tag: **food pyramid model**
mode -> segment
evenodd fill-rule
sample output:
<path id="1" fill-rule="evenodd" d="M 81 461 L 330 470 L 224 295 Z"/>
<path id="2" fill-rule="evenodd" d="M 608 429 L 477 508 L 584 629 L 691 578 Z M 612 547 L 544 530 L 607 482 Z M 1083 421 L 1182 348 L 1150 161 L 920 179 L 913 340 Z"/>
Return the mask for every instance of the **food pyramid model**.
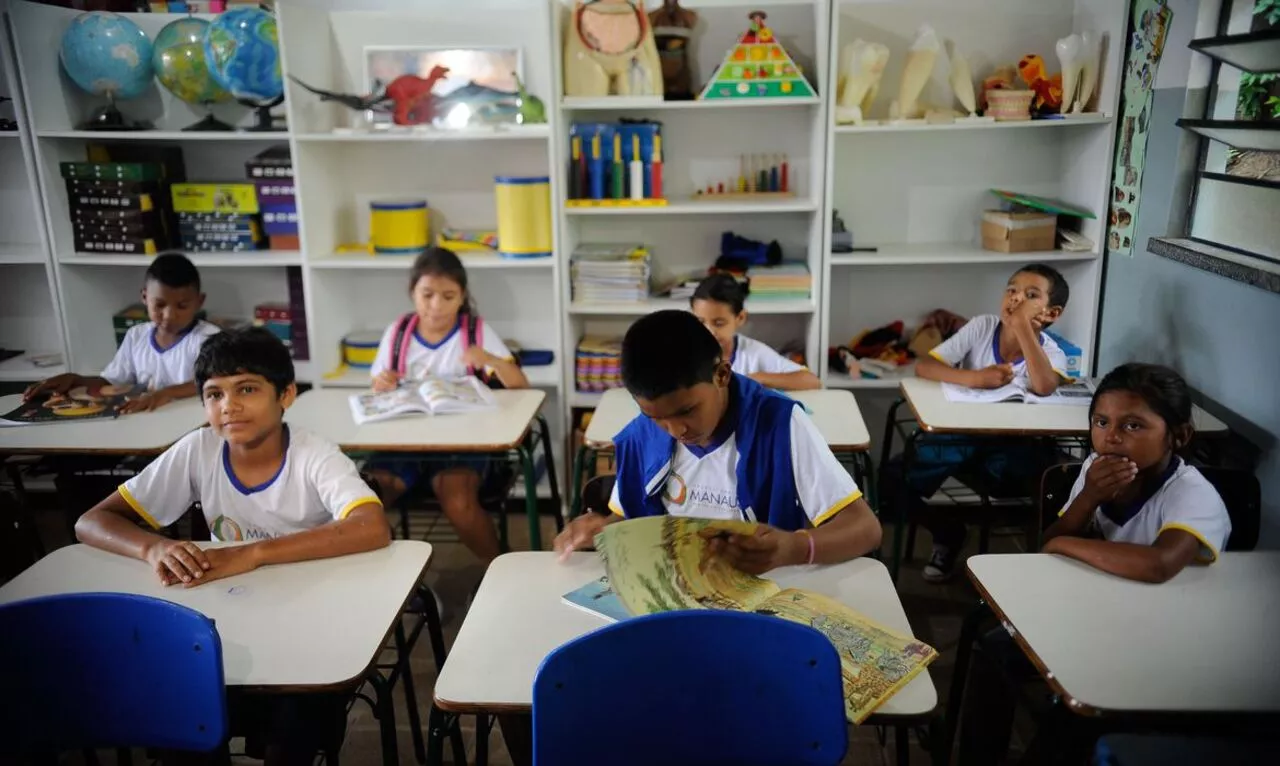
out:
<path id="1" fill-rule="evenodd" d="M 775 38 L 771 29 L 765 24 L 766 14 L 760 10 L 749 14 L 751 25 L 729 52 L 715 74 L 702 91 L 699 99 L 748 99 L 790 97 L 810 97 L 815 95 L 811 86 L 784 48 Z"/>

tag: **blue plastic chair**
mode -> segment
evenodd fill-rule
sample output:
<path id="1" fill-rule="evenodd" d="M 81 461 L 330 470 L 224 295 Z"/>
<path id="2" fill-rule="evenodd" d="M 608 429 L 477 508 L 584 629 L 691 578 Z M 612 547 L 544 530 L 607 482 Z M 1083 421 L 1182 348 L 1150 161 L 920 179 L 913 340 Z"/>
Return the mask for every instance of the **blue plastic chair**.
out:
<path id="1" fill-rule="evenodd" d="M 814 628 L 762 615 L 726 611 L 702 610 L 664 613 L 625 620 L 571 641 L 548 655 L 536 674 L 533 691 L 533 745 L 535 766 L 559 766 L 608 762 L 611 766 L 754 765 L 820 766 L 840 763 L 847 749 L 847 732 L 839 658 L 832 643 Z"/>
<path id="2" fill-rule="evenodd" d="M 41 597 L 0 606 L 0 745 L 0 752 L 35 758 L 75 749 L 121 747 L 147 747 L 208 752 L 226 740 L 227 719 L 221 643 L 212 621 L 196 611 L 162 600 L 129 594 L 95 593 Z"/>

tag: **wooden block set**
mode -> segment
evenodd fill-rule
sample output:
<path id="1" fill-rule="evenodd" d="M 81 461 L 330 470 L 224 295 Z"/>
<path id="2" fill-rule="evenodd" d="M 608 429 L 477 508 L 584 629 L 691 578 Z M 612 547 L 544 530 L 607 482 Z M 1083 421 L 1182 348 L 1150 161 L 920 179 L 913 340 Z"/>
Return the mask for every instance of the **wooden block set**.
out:
<path id="1" fill-rule="evenodd" d="M 65 183 L 74 244 L 76 252 L 151 255 L 172 246 L 169 204 L 167 191 L 169 182 L 182 179 L 181 155 L 165 152 L 149 157 L 140 153 L 123 158 L 115 148 L 91 147 L 88 153 L 92 161 L 59 163 L 60 174 Z"/>
<path id="2" fill-rule="evenodd" d="M 710 183 L 695 192 L 695 199 L 752 199 L 764 197 L 794 197 L 788 157 L 784 154 L 751 154 L 740 157 L 740 171 L 738 176 L 721 182 Z"/>

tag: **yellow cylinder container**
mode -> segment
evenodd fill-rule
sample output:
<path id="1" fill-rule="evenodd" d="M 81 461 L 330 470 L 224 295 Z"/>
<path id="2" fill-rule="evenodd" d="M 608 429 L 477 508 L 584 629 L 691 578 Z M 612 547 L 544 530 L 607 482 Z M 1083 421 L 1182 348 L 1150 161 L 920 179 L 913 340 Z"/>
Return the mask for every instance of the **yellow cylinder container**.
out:
<path id="1" fill-rule="evenodd" d="M 418 199 L 374 201 L 370 203 L 370 240 L 373 251 L 379 254 L 403 255 L 420 253 L 426 249 L 429 239 L 429 218 L 426 200 Z"/>
<path id="2" fill-rule="evenodd" d="M 382 333 L 378 331 L 358 331 L 349 334 L 342 339 L 342 349 L 343 361 L 350 367 L 366 369 L 371 367 L 375 359 Z"/>
<path id="3" fill-rule="evenodd" d="M 495 180 L 495 192 L 498 226 L 498 251 L 504 257 L 517 258 L 548 257 L 552 255 L 552 222 L 549 177 L 517 177 L 497 176 Z"/>

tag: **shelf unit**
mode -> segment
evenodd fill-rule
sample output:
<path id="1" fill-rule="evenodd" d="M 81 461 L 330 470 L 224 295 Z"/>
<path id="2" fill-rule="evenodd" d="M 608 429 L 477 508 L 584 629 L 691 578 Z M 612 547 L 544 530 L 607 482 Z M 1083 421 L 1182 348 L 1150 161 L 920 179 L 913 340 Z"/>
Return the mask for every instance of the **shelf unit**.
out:
<path id="1" fill-rule="evenodd" d="M 30 360 L 37 355 L 60 354 L 65 363 L 66 350 L 54 268 L 39 209 L 40 189 L 27 105 L 20 85 L 12 35 L 3 0 L 0 0 L 0 94 L 14 99 L 0 106 L 0 117 L 15 120 L 19 130 L 0 132 L 0 347 L 22 349 L 25 354 L 0 362 L 0 381 L 16 383 L 32 381 L 66 371 L 65 364 L 37 368 Z"/>
<path id="2" fill-rule="evenodd" d="M 860 247 L 876 247 L 875 252 L 833 253 L 828 226 L 825 242 L 822 347 L 843 345 L 859 333 L 900 319 L 912 328 L 934 309 L 945 308 L 967 316 L 997 311 L 1004 284 L 1016 267 L 1029 262 L 1048 262 L 1063 273 L 1072 291 L 1069 303 L 1055 330 L 1082 348 L 1086 371 L 1093 364 L 1104 242 L 1126 19 L 1124 4 L 1101 0 L 969 0 L 946 4 L 917 0 L 892 3 L 836 0 L 831 17 L 827 82 L 838 81 L 840 49 L 859 37 L 889 46 L 890 58 L 868 117 L 883 119 L 896 96 L 906 54 L 921 24 L 929 24 L 968 58 L 976 84 L 996 65 L 1014 62 L 1031 50 L 1053 62 L 1055 40 L 1090 27 L 1103 32 L 1106 40 L 1094 112 L 1073 118 L 1038 121 L 836 125 L 833 105 L 828 107 L 828 185 L 823 196 L 825 221 L 837 210 Z M 997 253 L 980 248 L 980 212 L 998 206 L 990 188 L 1004 188 L 1056 198 L 1092 211 L 1099 218 L 1082 222 L 1081 232 L 1096 244 L 1092 252 Z M 898 379 L 853 379 L 832 369 L 823 357 L 820 370 L 826 386 L 855 389 L 865 413 L 876 413 L 888 402 L 864 397 L 897 391 Z M 920 99 L 922 103 L 957 105 L 947 80 L 949 63 L 943 51 Z"/>

